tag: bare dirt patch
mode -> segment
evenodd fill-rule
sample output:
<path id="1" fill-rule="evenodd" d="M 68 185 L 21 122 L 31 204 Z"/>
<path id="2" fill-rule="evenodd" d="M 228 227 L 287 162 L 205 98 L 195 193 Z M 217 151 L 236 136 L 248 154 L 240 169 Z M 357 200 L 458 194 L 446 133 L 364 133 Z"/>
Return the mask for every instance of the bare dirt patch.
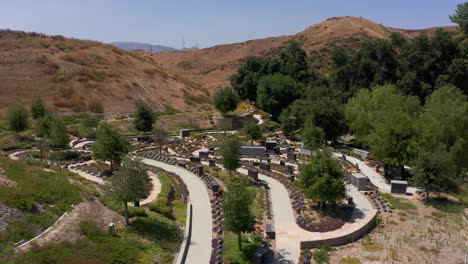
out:
<path id="1" fill-rule="evenodd" d="M 96 223 L 101 228 L 106 228 L 109 223 L 113 223 L 118 227 L 123 225 L 124 217 L 118 214 L 104 206 L 101 202 L 96 199 L 91 199 L 75 206 L 69 214 L 68 214 L 60 221 L 47 233 L 43 236 L 35 240 L 33 244 L 41 246 L 51 243 L 55 243 L 65 241 L 70 241 L 70 242 L 78 240 L 81 236 L 79 226 L 80 222 L 88 220 Z M 28 245 L 22 248 L 22 250 L 28 250 L 32 245 Z"/>
<path id="2" fill-rule="evenodd" d="M 467 228 L 466 209 L 464 213 L 446 213 L 424 204 L 416 199 L 410 201 L 417 206 L 415 210 L 394 210 L 393 213 L 384 214 L 381 220 L 382 224 L 378 227 L 369 235 L 354 243 L 335 248 L 331 255 L 330 263 L 340 263 L 341 260 L 349 257 L 358 259 L 363 263 L 462 263 L 466 253 L 466 244 L 468 232 Z"/>

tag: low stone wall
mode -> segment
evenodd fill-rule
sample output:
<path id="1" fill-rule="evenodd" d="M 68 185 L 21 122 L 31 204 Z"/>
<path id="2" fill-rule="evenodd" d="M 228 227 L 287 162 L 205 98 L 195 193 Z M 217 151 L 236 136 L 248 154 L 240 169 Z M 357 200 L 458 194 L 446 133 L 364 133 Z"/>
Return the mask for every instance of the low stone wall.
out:
<path id="1" fill-rule="evenodd" d="M 302 250 L 321 247 L 322 245 L 326 243 L 331 246 L 338 246 L 343 245 L 354 242 L 372 230 L 376 225 L 377 211 L 375 210 L 372 216 L 368 222 L 364 225 L 355 231 L 348 234 L 331 238 L 325 238 L 309 241 L 301 241 L 300 245 Z"/>
<path id="2" fill-rule="evenodd" d="M 186 225 L 184 233 L 184 236 L 176 263 L 179 264 L 185 264 L 189 248 L 191 243 L 192 227 L 192 218 L 193 216 L 192 207 L 191 203 L 187 203 L 187 210 Z"/>
<path id="3" fill-rule="evenodd" d="M 253 113 L 248 113 L 241 116 L 222 118 L 215 118 L 215 123 L 219 130 L 228 130 L 239 129 L 243 127 L 247 122 L 253 120 Z"/>

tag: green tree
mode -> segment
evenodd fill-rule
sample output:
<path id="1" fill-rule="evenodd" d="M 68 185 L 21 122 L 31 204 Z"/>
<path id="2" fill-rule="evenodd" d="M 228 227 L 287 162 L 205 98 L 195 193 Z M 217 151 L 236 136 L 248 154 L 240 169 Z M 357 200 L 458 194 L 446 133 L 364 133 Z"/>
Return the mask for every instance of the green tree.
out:
<path id="1" fill-rule="evenodd" d="M 50 131 L 48 137 L 48 141 L 50 146 L 56 148 L 61 148 L 66 147 L 70 140 L 64 120 L 59 116 L 55 116 L 50 124 Z"/>
<path id="2" fill-rule="evenodd" d="M 248 187 L 240 181 L 233 180 L 228 184 L 227 189 L 228 189 L 224 194 L 223 207 L 224 217 L 224 221 L 226 229 L 238 235 L 238 244 L 239 250 L 242 250 L 242 239 L 241 237 L 242 233 L 254 231 L 255 217 L 252 213 L 251 208 L 254 198 L 251 192 L 249 192 Z"/>
<path id="3" fill-rule="evenodd" d="M 240 162 L 240 146 L 241 148 L 240 142 L 238 138 L 234 136 L 235 137 L 230 137 L 225 139 L 221 148 L 222 163 L 225 169 L 227 169 L 230 173 L 240 167 L 241 163 Z"/>
<path id="4" fill-rule="evenodd" d="M 96 142 L 92 146 L 92 151 L 94 159 L 101 161 L 110 161 L 111 165 L 111 169 L 120 166 L 123 157 L 129 152 L 130 148 L 130 144 L 128 140 L 123 136 L 117 128 L 107 123 L 102 123 L 98 128 L 96 133 L 97 137 Z"/>
<path id="5" fill-rule="evenodd" d="M 442 87 L 435 91 L 432 95 L 428 97 L 425 105 L 421 114 L 416 121 L 416 131 L 417 145 L 425 151 L 430 152 L 435 152 L 438 148 L 442 147 L 443 151 L 447 152 L 453 162 L 456 169 L 456 174 L 460 175 L 463 170 L 467 168 L 468 160 L 468 100 L 467 96 L 463 94 L 461 90 L 453 86 L 448 85 Z"/>
<path id="6" fill-rule="evenodd" d="M 272 114 L 273 118 L 277 120 L 283 109 L 287 107 L 290 103 L 299 98 L 303 91 L 303 86 L 290 77 L 284 75 L 278 74 L 273 75 L 265 76 L 260 79 L 257 90 L 257 103 L 259 108 L 271 114 Z"/>
<path id="7" fill-rule="evenodd" d="M 42 138 L 49 138 L 51 130 L 51 128 L 53 120 L 53 116 L 51 113 L 47 113 L 44 117 L 38 118 L 36 124 L 36 133 L 37 137 Z"/>
<path id="8" fill-rule="evenodd" d="M 297 41 L 290 41 L 282 50 L 279 55 L 280 71 L 283 75 L 289 76 L 296 80 L 300 81 L 304 81 L 308 76 L 308 71 L 307 54 L 303 49 L 301 43 Z"/>
<path id="9" fill-rule="evenodd" d="M 166 133 L 162 130 L 157 128 L 153 130 L 153 136 L 152 141 L 158 145 L 159 149 L 159 153 L 162 154 L 162 152 L 164 145 L 166 145 L 168 141 Z"/>
<path id="10" fill-rule="evenodd" d="M 31 109 L 30 109 L 32 117 L 36 120 L 39 118 L 40 118 L 44 117 L 45 113 L 45 108 L 41 99 L 40 98 L 36 98 L 31 105 Z"/>
<path id="11" fill-rule="evenodd" d="M 299 181 L 300 187 L 306 197 L 318 201 L 320 206 L 327 202 L 335 203 L 345 197 L 345 189 L 343 181 L 343 172 L 337 161 L 328 154 L 317 150 L 316 155 L 312 156 L 308 163 L 304 164 L 302 167 Z"/>
<path id="12" fill-rule="evenodd" d="M 126 157 L 123 161 L 123 166 L 118 169 L 111 178 L 108 187 L 109 192 L 112 198 L 116 201 L 124 203 L 126 224 L 128 227 L 129 223 L 128 203 L 131 202 L 138 201 L 148 196 L 149 192 L 149 178 L 145 168 L 139 160 Z"/>
<path id="13" fill-rule="evenodd" d="M 252 147 L 253 145 L 254 140 L 256 140 L 260 139 L 262 135 L 261 131 L 259 127 L 255 122 L 251 121 L 245 125 L 245 126 L 244 130 L 251 142 Z"/>
<path id="14" fill-rule="evenodd" d="M 325 146 L 325 136 L 323 130 L 320 128 L 315 126 L 312 122 L 308 122 L 305 127 L 304 127 L 302 136 L 303 140 L 304 147 L 311 150 L 321 148 Z"/>
<path id="15" fill-rule="evenodd" d="M 450 190 L 448 189 L 454 186 L 454 177 L 455 171 L 451 157 L 449 152 L 447 152 L 444 146 L 441 145 L 435 149 L 432 149 L 428 151 L 424 149 L 424 147 L 419 148 L 418 155 L 414 163 L 414 170 L 415 174 L 414 179 L 415 184 L 424 188 L 426 193 L 425 200 L 429 200 L 429 195 L 430 191 L 435 191 L 437 192 Z"/>
<path id="16" fill-rule="evenodd" d="M 459 3 L 456 10 L 454 14 L 450 16 L 450 20 L 454 23 L 458 24 L 462 32 L 463 32 L 468 35 L 468 2 L 464 2 L 466 3 Z"/>
<path id="17" fill-rule="evenodd" d="M 213 103 L 216 109 L 217 109 L 221 112 L 224 117 L 226 117 L 228 112 L 233 111 L 236 109 L 239 102 L 240 101 L 238 96 L 234 90 L 228 87 L 224 87 L 215 92 L 213 96 Z"/>
<path id="18" fill-rule="evenodd" d="M 281 124 L 282 129 L 285 135 L 291 135 L 295 131 L 299 129 L 305 122 L 305 118 L 306 114 L 307 104 L 306 100 L 302 99 L 296 100 L 286 108 L 282 110 L 280 117 L 279 115 L 279 120 Z"/>
<path id="19" fill-rule="evenodd" d="M 135 103 L 136 111 L 134 115 L 133 124 L 136 129 L 141 132 L 148 132 L 152 130 L 154 125 L 156 121 L 156 115 L 152 109 L 148 104 L 143 101 L 140 100 Z"/>
<path id="20" fill-rule="evenodd" d="M 414 137 L 414 121 L 417 117 L 420 106 L 417 97 L 399 95 L 394 85 L 375 86 L 371 92 L 364 90 L 359 91 L 357 95 L 348 102 L 345 113 L 350 127 L 354 132 L 358 141 L 363 142 L 369 146 L 373 154 L 379 159 L 384 162 L 400 168 L 399 172 L 402 173 L 403 164 L 412 160 L 414 153 L 415 138 Z"/>
<path id="21" fill-rule="evenodd" d="M 17 104 L 13 104 L 8 107 L 6 114 L 6 119 L 10 129 L 11 130 L 15 131 L 17 135 L 28 128 L 28 114 L 24 107 L 21 105 Z"/>
<path id="22" fill-rule="evenodd" d="M 322 129 L 327 140 L 335 140 L 345 131 L 346 127 L 342 104 L 337 100 L 340 96 L 339 93 L 326 86 L 313 86 L 309 88 L 305 106 L 305 113 L 306 115 L 304 119 L 311 120 L 315 126 L 319 127 Z"/>

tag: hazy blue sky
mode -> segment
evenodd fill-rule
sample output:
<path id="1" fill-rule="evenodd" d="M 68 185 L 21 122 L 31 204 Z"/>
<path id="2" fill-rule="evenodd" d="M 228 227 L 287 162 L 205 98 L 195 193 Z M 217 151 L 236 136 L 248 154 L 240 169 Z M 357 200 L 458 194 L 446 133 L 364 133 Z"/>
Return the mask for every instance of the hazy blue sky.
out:
<path id="1" fill-rule="evenodd" d="M 415 29 L 451 24 L 448 16 L 454 12 L 457 3 L 465 2 L 461 0 L 307 0 L 233 0 L 229 1 L 221 0 L 169 0 L 165 1 L 153 0 L 74 0 L 0 0 L 0 28 L 7 28 L 19 30 L 40 32 L 48 34 L 59 34 L 69 37 L 92 39 L 105 42 L 118 41 L 135 41 L 181 47 L 184 36 L 187 47 L 198 43 L 201 48 L 218 44 L 237 42 L 264 37 L 296 34 L 309 26 L 330 17 L 341 16 L 361 16 L 388 26 Z"/>

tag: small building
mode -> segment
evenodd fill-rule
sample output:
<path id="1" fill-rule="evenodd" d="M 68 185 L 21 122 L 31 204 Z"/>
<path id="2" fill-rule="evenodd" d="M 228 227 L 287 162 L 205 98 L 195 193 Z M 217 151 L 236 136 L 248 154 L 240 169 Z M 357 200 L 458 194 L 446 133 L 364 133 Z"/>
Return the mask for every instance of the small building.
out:
<path id="1" fill-rule="evenodd" d="M 407 185 L 407 181 L 397 180 L 391 180 L 391 193 L 402 194 L 406 194 Z"/>
<path id="2" fill-rule="evenodd" d="M 367 186 L 368 178 L 364 175 L 360 173 L 352 173 L 351 178 L 351 184 L 357 188 L 359 192 L 360 191 L 365 191 Z"/>
<path id="3" fill-rule="evenodd" d="M 262 156 L 266 155 L 266 148 L 261 146 L 241 146 L 240 149 L 240 154 L 246 156 Z"/>

